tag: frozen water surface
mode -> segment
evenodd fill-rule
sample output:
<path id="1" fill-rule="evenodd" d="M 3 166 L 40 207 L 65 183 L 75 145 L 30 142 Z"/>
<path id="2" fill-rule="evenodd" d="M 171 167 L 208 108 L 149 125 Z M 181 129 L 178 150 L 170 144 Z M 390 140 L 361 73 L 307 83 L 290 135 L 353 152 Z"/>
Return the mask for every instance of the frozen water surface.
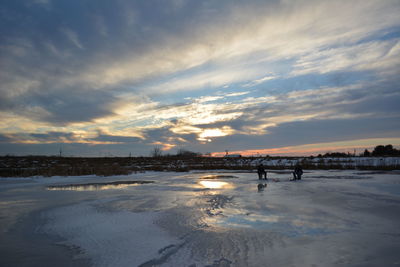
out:
<path id="1" fill-rule="evenodd" d="M 400 266 L 400 174 L 396 172 L 324 171 L 307 171 L 301 181 L 289 181 L 291 174 L 285 171 L 267 174 L 271 178 L 267 181 L 257 179 L 255 173 L 215 172 L 165 173 L 153 172 L 111 177 L 83 176 L 79 177 L 27 178 L 0 179 L 0 266 L 243 266 Z"/>

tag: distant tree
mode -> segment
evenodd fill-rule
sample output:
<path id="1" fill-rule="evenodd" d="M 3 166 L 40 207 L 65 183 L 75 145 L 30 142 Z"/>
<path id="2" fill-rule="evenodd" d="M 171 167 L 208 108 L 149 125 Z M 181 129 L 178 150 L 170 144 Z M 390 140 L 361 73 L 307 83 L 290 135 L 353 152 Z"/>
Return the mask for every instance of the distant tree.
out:
<path id="1" fill-rule="evenodd" d="M 371 156 L 371 152 L 366 149 L 365 150 L 362 154 L 362 156 L 367 157 Z"/>
<path id="2" fill-rule="evenodd" d="M 375 156 L 400 156 L 400 150 L 395 149 L 391 144 L 385 146 L 381 145 L 376 146 L 372 152 L 372 155 Z"/>
<path id="3" fill-rule="evenodd" d="M 182 157 L 196 157 L 201 156 L 201 153 L 194 152 L 187 150 L 183 149 L 179 149 L 176 155 Z"/>
<path id="4" fill-rule="evenodd" d="M 379 145 L 375 147 L 372 153 L 373 156 L 381 156 L 385 154 L 385 147 L 383 145 Z"/>
<path id="5" fill-rule="evenodd" d="M 326 153 L 322 156 L 325 157 L 349 157 L 350 155 L 351 154 L 339 152 L 334 152 L 328 153 L 330 152 Z"/>
<path id="6" fill-rule="evenodd" d="M 159 146 L 155 146 L 157 147 L 154 147 L 150 154 L 152 157 L 161 157 L 162 155 L 162 151 L 160 147 Z"/>

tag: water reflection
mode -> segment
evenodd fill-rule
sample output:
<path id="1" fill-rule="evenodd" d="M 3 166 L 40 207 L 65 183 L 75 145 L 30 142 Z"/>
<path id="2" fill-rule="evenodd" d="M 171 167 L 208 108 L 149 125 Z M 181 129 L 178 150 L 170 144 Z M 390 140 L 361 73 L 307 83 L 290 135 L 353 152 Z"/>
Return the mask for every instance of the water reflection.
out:
<path id="1" fill-rule="evenodd" d="M 229 183 L 221 181 L 200 181 L 199 184 L 206 188 L 213 189 L 228 189 L 233 188 L 233 185 Z"/>
<path id="2" fill-rule="evenodd" d="M 119 189 L 123 189 L 131 186 L 135 186 L 143 184 L 153 183 L 153 181 L 114 181 L 116 182 L 100 183 L 76 184 L 49 186 L 48 185 L 47 190 L 62 190 L 83 191 L 95 191 L 100 190 Z"/>
<path id="3" fill-rule="evenodd" d="M 202 176 L 201 179 L 209 179 L 207 180 L 214 179 L 227 179 L 238 178 L 237 176 L 229 175 L 205 175 L 207 176 Z"/>
<path id="4" fill-rule="evenodd" d="M 264 191 L 265 188 L 267 188 L 267 184 L 265 183 L 263 184 L 261 183 L 257 185 L 257 189 L 259 193 L 260 192 Z"/>
<path id="5" fill-rule="evenodd" d="M 246 209 L 242 209 L 231 206 L 229 201 L 226 206 L 220 206 L 216 208 L 211 208 L 212 213 L 207 210 L 205 214 L 209 215 L 205 218 L 207 224 L 221 229 L 240 228 L 247 228 L 260 229 L 272 232 L 277 232 L 290 237 L 306 236 L 327 235 L 343 231 L 343 222 L 342 222 L 342 227 L 338 227 L 337 224 L 329 221 L 320 220 L 314 223 L 311 219 L 306 216 L 288 216 L 279 214 L 272 212 L 250 211 Z"/>
<path id="6" fill-rule="evenodd" d="M 238 195 L 231 191 L 223 191 L 219 189 L 232 188 L 234 186 L 224 181 L 200 181 L 198 184 L 210 190 L 204 191 L 199 200 L 201 201 L 201 209 L 203 212 L 202 222 L 209 227 L 210 231 L 224 231 L 236 228 L 249 228 L 279 233 L 283 235 L 291 237 L 328 235 L 339 232 L 346 228 L 344 221 L 338 218 L 322 216 L 317 217 L 320 211 L 312 209 L 303 209 L 302 214 L 297 211 L 285 208 L 285 205 L 265 204 L 274 199 L 274 188 L 270 188 L 267 183 L 256 183 L 251 185 L 252 190 L 245 195 Z M 271 189 L 271 195 L 265 194 L 258 194 L 268 189 Z M 258 193 L 254 192 L 254 187 L 257 187 Z"/>
<path id="7" fill-rule="evenodd" d="M 296 219 L 292 219 L 284 216 L 255 214 L 229 214 L 229 212 L 224 211 L 224 216 L 213 218 L 209 222 L 214 224 L 214 225 L 226 228 L 253 228 L 262 229 L 274 232 L 279 232 L 284 235 L 292 237 L 301 236 L 306 236 L 325 235 L 335 233 L 340 231 L 340 229 L 333 227 L 328 227 L 313 225 L 306 221 L 301 224 L 296 224 Z"/>

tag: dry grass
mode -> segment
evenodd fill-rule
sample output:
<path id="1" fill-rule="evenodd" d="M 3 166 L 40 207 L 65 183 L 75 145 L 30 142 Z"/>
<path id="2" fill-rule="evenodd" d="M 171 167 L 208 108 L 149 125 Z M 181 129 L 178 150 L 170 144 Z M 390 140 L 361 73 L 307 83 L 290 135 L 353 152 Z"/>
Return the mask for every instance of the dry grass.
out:
<path id="1" fill-rule="evenodd" d="M 131 158 L 125 157 L 91 158 L 67 157 L 53 157 L 37 156 L 15 157 L 5 156 L 7 157 L 0 157 L 0 177 L 18 177 L 41 176 L 49 177 L 52 176 L 69 176 L 92 175 L 104 176 L 117 175 L 127 175 L 133 172 L 148 171 L 165 171 L 184 172 L 192 170 L 229 170 L 254 171 L 258 161 L 263 160 L 269 162 L 275 160 L 276 164 L 267 164 L 265 167 L 270 170 L 293 169 L 293 163 L 285 164 L 285 160 L 290 160 L 294 161 L 301 160 L 302 169 L 351 169 L 374 170 L 391 170 L 400 169 L 400 165 L 389 165 L 383 162 L 377 166 L 365 166 L 347 165 L 337 159 L 321 160 L 313 161 L 313 158 L 275 158 L 271 157 L 265 158 L 221 158 L 199 157 L 179 157 L 175 156 L 167 157 L 135 157 Z"/>

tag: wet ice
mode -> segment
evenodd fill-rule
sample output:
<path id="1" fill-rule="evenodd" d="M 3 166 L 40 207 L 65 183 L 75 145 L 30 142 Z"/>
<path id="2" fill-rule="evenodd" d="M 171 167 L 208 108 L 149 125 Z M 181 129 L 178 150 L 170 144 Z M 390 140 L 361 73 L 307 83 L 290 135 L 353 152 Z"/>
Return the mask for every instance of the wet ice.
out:
<path id="1" fill-rule="evenodd" d="M 176 173 L 154 172 L 114 177 L 67 177 L 39 178 L 23 180 L 7 179 L 0 181 L 0 221 L 4 229 L 1 233 L 0 240 L 15 240 L 8 244 L 0 241 L 2 248 L 7 247 L 12 251 L 22 244 L 24 233 L 17 234 L 18 229 L 36 229 L 30 248 L 18 249 L 20 255 L 35 255 L 26 258 L 42 264 L 54 263 L 54 259 L 45 253 L 43 242 L 48 246 L 57 246 L 65 249 L 65 254 L 70 254 L 72 248 L 75 256 L 68 261 L 60 262 L 59 266 L 71 266 L 70 264 L 105 266 L 187 266 L 194 265 L 200 266 L 262 266 L 266 263 L 273 266 L 396 266 L 400 261 L 397 251 L 400 247 L 400 231 L 398 225 L 400 217 L 400 175 L 394 172 L 381 173 L 342 171 L 307 171 L 302 181 L 290 182 L 290 173 L 283 172 L 269 173 L 270 179 L 264 189 L 259 191 L 259 182 L 255 173 L 235 173 L 235 179 L 230 179 L 231 173 Z M 64 184 L 66 186 L 92 184 L 115 185 L 109 190 L 47 190 Z M 14 266 L 21 265 L 21 261 L 3 249 L 1 255 L 0 265 Z M 116 180 L 122 185 L 130 185 L 129 181 L 154 181 L 154 183 L 117 187 Z M 38 220 L 31 220 L 26 214 L 40 216 Z"/>

